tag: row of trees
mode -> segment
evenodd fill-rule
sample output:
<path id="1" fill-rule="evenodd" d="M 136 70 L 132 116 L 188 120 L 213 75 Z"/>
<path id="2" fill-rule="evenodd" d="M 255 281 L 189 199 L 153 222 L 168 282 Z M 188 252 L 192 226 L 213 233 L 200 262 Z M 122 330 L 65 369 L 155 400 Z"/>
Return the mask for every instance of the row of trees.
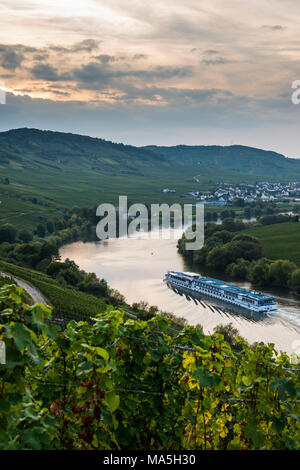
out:
<path id="1" fill-rule="evenodd" d="M 108 296 L 109 290 L 107 283 L 104 279 L 100 280 L 97 277 L 94 273 L 87 273 L 83 270 L 79 269 L 75 262 L 67 258 L 64 262 L 53 261 L 48 265 L 46 269 L 46 273 L 58 281 L 61 285 L 66 286 L 71 286 L 77 288 L 82 291 L 89 293 L 98 297 L 104 297 Z"/>
<path id="2" fill-rule="evenodd" d="M 66 210 L 64 216 L 59 218 L 47 221 L 45 224 L 39 223 L 33 232 L 29 230 L 25 229 L 18 231 L 12 224 L 6 224 L 0 227 L 0 254 L 2 258 L 9 262 L 13 262 L 42 270 L 50 263 L 52 259 L 58 256 L 58 250 L 61 245 L 81 239 L 84 240 L 93 240 L 96 238 L 95 227 L 91 220 L 93 215 L 95 219 L 94 209 L 83 208 L 82 210 Z"/>
<path id="3" fill-rule="evenodd" d="M 268 215 L 260 218 L 259 221 L 262 225 L 270 225 L 280 223 L 295 222 L 299 222 L 299 216 L 297 215 L 293 215 L 280 214 L 276 215 Z"/>
<path id="4" fill-rule="evenodd" d="M 250 262 L 242 257 L 235 262 L 228 266 L 226 272 L 229 277 L 239 280 L 249 280 L 254 284 L 261 287 L 267 286 L 283 288 L 289 288 L 293 291 L 300 294 L 300 270 L 296 265 L 296 264 L 288 260 L 280 260 L 272 261 L 266 258 L 262 258 L 254 262 Z"/>
<path id="5" fill-rule="evenodd" d="M 264 220 L 268 223 L 277 223 L 289 221 L 293 221 L 298 220 L 298 215 L 297 215 L 300 211 L 300 204 L 294 204 L 292 210 L 295 216 L 286 216 L 282 214 L 276 215 L 282 210 L 275 202 L 271 202 L 265 203 L 262 201 L 258 200 L 246 205 L 243 199 L 238 199 L 234 201 L 234 206 L 240 208 L 238 209 L 243 210 L 242 217 L 249 220 L 253 217 L 260 218 L 260 220 Z M 208 222 L 212 221 L 216 221 L 220 218 L 222 220 L 229 218 L 236 218 L 236 210 L 227 208 L 219 212 L 208 210 L 205 211 L 205 220 Z M 272 220 L 276 220 L 278 217 L 278 222 L 272 222 Z M 289 220 L 283 218 L 285 217 L 289 218 Z"/>

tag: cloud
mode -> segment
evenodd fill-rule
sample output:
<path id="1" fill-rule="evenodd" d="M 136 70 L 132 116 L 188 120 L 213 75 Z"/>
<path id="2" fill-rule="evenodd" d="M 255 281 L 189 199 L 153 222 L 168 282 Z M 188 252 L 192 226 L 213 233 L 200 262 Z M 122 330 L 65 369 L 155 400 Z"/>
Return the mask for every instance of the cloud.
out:
<path id="1" fill-rule="evenodd" d="M 205 54 L 210 55 L 214 55 L 219 53 L 219 51 L 211 49 L 207 49 L 209 50 L 205 50 L 204 53 Z"/>
<path id="2" fill-rule="evenodd" d="M 107 63 L 115 62 L 117 60 L 115 56 L 105 54 L 101 54 L 101 55 L 95 57 L 95 59 L 97 59 L 104 64 L 109 64 Z"/>
<path id="3" fill-rule="evenodd" d="M 98 49 L 100 45 L 101 41 L 99 41 L 92 39 L 86 39 L 69 46 L 70 47 L 55 45 L 50 45 L 48 48 L 53 51 L 66 54 L 70 53 L 87 52 L 92 52 Z"/>
<path id="4" fill-rule="evenodd" d="M 118 81 L 118 85 L 122 90 L 122 81 L 119 80 L 136 79 L 141 81 L 164 80 L 176 77 L 187 77 L 191 75 L 192 71 L 191 67 L 180 67 L 160 66 L 152 67 L 148 69 L 138 69 L 126 67 L 112 67 L 108 64 L 115 61 L 109 60 L 105 61 L 100 64 L 96 62 L 91 62 L 73 70 L 71 75 L 79 82 L 81 87 L 87 86 L 89 89 L 93 83 L 96 87 L 100 87 L 114 84 L 114 82 Z"/>
<path id="5" fill-rule="evenodd" d="M 71 79 L 71 77 L 69 73 L 59 73 L 57 69 L 56 69 L 52 66 L 48 64 L 39 64 L 35 66 L 31 69 L 31 73 L 34 78 L 39 80 L 52 81 L 66 81 Z"/>
<path id="6" fill-rule="evenodd" d="M 223 65 L 233 63 L 233 60 L 228 59 L 218 56 L 220 57 L 218 57 L 211 59 L 205 59 L 207 58 L 202 59 L 201 63 L 206 66 L 215 65 Z"/>
<path id="7" fill-rule="evenodd" d="M 87 39 L 73 45 L 70 49 L 73 52 L 79 52 L 83 51 L 87 52 L 91 52 L 99 48 L 99 41 L 92 39 Z"/>
<path id="8" fill-rule="evenodd" d="M 185 131 L 206 126 L 205 113 L 209 123 L 216 122 L 216 133 L 226 126 L 234 131 L 243 125 L 255 126 L 263 117 L 267 116 L 265 123 L 275 128 L 282 116 L 288 121 L 300 109 L 292 107 L 289 95 L 292 81 L 298 77 L 299 51 L 296 39 L 299 27 L 300 3 L 293 0 L 253 0 L 249 2 L 211 0 L 207 2 L 196 0 L 152 0 L 151 4 L 134 0 L 76 0 L 38 2 L 31 0 L 3 0 L 0 21 L 0 77 L 9 89 L 44 99 L 30 101 L 29 97 L 5 108 L 0 106 L 1 122 L 20 123 L 33 122 L 41 126 L 50 122 L 47 116 L 46 107 L 51 111 L 51 125 L 67 126 L 66 120 L 78 130 L 88 132 L 89 126 L 95 134 L 97 125 L 113 134 L 115 126 L 120 137 L 122 126 L 129 135 L 140 135 L 158 128 L 161 134 L 175 126 L 176 135 L 180 135 L 180 124 Z M 87 122 L 80 124 L 82 108 Z M 281 131 L 281 139 L 289 146 L 289 141 Z M 19 119 L 17 111 L 24 117 Z"/>
<path id="9" fill-rule="evenodd" d="M 25 58 L 25 53 L 34 52 L 36 48 L 27 47 L 19 44 L 17 45 L 10 45 L 0 44 L 0 63 L 1 67 L 8 70 L 13 71 L 20 67 Z"/>
<path id="10" fill-rule="evenodd" d="M 147 54 L 137 53 L 139 54 L 135 54 L 132 59 L 135 60 L 140 60 L 147 59 L 148 57 L 148 55 Z"/>
<path id="11" fill-rule="evenodd" d="M 287 29 L 283 26 L 278 24 L 279 25 L 265 25 L 261 26 L 261 28 L 266 29 L 268 29 L 274 31 L 281 31 L 285 29 Z"/>

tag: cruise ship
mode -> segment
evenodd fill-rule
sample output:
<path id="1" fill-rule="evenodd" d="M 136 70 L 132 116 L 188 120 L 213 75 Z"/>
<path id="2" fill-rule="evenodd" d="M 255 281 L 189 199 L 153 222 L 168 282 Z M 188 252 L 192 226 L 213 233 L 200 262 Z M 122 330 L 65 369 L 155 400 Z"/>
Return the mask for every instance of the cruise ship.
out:
<path id="1" fill-rule="evenodd" d="M 182 291 L 192 296 L 194 294 L 202 294 L 209 297 L 223 301 L 233 306 L 237 306 L 252 312 L 265 313 L 277 310 L 277 306 L 273 297 L 251 290 L 232 285 L 222 281 L 207 277 L 202 276 L 198 274 L 186 272 L 179 272 L 169 271 L 165 276 L 165 280 L 170 286 Z"/>

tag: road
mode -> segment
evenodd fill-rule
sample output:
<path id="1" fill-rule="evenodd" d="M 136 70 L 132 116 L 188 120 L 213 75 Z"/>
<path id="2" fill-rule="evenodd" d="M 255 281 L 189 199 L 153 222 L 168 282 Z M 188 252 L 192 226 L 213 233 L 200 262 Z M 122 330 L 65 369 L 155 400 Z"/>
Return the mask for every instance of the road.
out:
<path id="1" fill-rule="evenodd" d="M 32 298 L 35 303 L 44 303 L 48 305 L 52 305 L 50 301 L 44 295 L 39 289 L 24 281 L 8 273 L 0 272 L 0 276 L 8 277 L 12 278 L 16 282 L 18 286 L 22 287 Z"/>

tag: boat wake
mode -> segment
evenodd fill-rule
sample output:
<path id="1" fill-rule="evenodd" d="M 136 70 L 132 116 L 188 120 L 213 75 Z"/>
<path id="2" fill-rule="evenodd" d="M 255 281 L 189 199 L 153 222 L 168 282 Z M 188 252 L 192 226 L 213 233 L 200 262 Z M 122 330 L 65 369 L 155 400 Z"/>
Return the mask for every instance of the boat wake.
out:
<path id="1" fill-rule="evenodd" d="M 259 314 L 256 312 L 246 312 L 240 309 L 236 306 L 231 306 L 216 299 L 212 302 L 212 298 L 204 295 L 194 297 L 189 291 L 189 294 L 181 292 L 168 283 L 165 284 L 176 294 L 179 295 L 188 301 L 193 300 L 196 305 L 214 313 L 218 314 L 222 317 L 230 320 L 233 319 L 239 323 L 247 322 L 254 323 L 260 322 L 263 324 L 272 324 L 279 321 L 286 327 L 292 330 L 300 330 L 300 312 L 294 311 L 291 306 L 291 310 L 286 310 L 279 308 L 278 310 L 264 314 Z"/>
<path id="2" fill-rule="evenodd" d="M 271 313 L 269 317 L 275 317 L 280 320 L 287 326 L 287 323 L 299 329 L 300 329 L 300 316 L 299 312 L 283 310 L 284 309 L 278 309 L 278 310 Z"/>

